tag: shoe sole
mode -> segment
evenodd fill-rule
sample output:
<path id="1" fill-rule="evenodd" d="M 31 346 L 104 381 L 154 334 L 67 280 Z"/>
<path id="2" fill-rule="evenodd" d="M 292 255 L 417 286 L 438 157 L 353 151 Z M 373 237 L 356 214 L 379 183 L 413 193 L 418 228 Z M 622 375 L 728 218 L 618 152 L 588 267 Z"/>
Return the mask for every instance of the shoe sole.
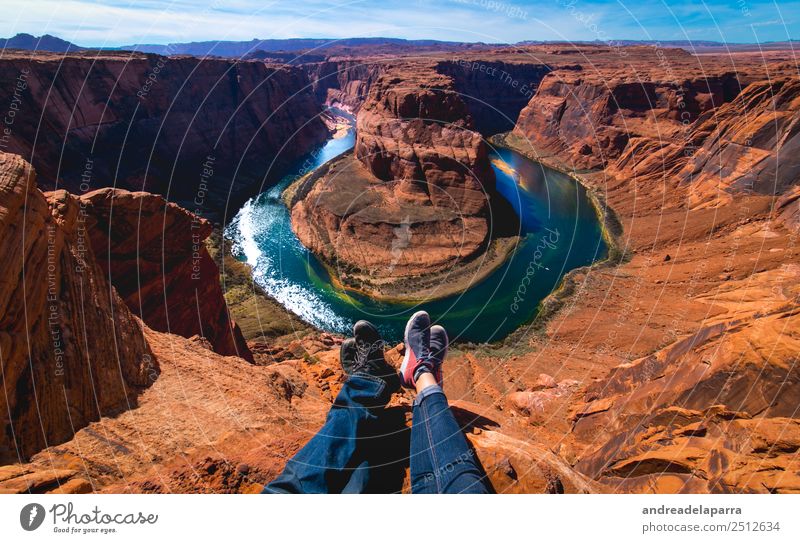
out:
<path id="1" fill-rule="evenodd" d="M 407 383 L 405 374 L 412 350 L 409 346 L 408 337 L 410 325 L 419 315 L 424 314 L 428 315 L 426 311 L 419 311 L 412 315 L 412 316 L 407 323 L 404 332 L 404 340 L 405 352 L 402 364 L 401 363 L 400 373 L 402 384 L 407 388 L 413 388 L 413 384 Z"/>
<path id="2" fill-rule="evenodd" d="M 449 348 L 449 337 L 446 331 L 443 326 L 437 325 L 431 326 L 431 334 L 434 328 L 440 328 L 444 334 L 446 342 L 441 359 L 442 360 L 437 369 L 440 375 L 440 377 L 437 381 L 440 387 L 443 387 L 443 382 L 444 380 L 442 370 L 441 368 L 447 356 Z"/>
<path id="3" fill-rule="evenodd" d="M 370 322 L 365 320 L 358 320 L 353 326 L 353 336 L 356 337 L 358 336 L 358 328 L 367 328 L 376 336 L 380 338 L 380 334 L 376 327 Z"/>
<path id="4" fill-rule="evenodd" d="M 364 341 L 368 346 L 369 349 L 383 349 L 384 345 L 382 338 L 379 331 L 371 322 L 364 320 L 358 320 L 353 326 L 353 335 L 357 346 L 360 339 Z"/>
<path id="5" fill-rule="evenodd" d="M 345 351 L 349 348 L 355 348 L 355 342 L 354 338 L 346 338 L 342 343 L 340 347 L 340 363 L 345 374 L 349 377 L 350 375 L 345 368 L 343 362 L 347 358 L 347 354 Z"/>

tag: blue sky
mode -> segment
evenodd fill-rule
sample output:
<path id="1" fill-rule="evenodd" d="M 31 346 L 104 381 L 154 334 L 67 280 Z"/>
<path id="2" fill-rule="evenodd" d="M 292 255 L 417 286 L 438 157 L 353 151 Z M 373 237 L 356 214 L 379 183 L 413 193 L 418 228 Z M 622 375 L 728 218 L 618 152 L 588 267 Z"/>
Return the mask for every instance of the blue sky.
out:
<path id="1" fill-rule="evenodd" d="M 709 0 L 702 2 L 675 0 L 627 0 L 621 1 L 571 0 L 227 0 L 4 0 L 4 16 L 0 22 L 0 36 L 6 37 L 21 32 L 36 34 L 50 33 L 84 46 L 110 46 L 134 43 L 161 43 L 210 40 L 245 40 L 260 38 L 383 36 L 509 43 L 524 40 L 592 40 L 596 39 L 709 40 L 728 42 L 762 42 L 800 38 L 800 0 Z"/>

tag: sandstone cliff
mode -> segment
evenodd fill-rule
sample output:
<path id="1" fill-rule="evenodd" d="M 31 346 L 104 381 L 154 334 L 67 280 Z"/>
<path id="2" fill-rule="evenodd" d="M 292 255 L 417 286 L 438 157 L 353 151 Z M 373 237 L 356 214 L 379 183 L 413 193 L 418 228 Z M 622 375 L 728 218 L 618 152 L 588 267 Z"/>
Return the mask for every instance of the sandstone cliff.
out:
<path id="1" fill-rule="evenodd" d="M 535 96 L 521 113 L 514 131 L 517 135 L 527 138 L 536 149 L 548 154 L 557 154 L 578 169 L 602 168 L 620 157 L 630 142 L 642 137 L 658 142 L 689 141 L 688 130 L 702 114 L 712 111 L 733 99 L 740 90 L 740 84 L 734 73 L 713 73 L 694 76 L 684 71 L 677 77 L 667 72 L 643 68 L 637 71 L 619 70 L 559 70 L 546 76 L 539 86 Z"/>
<path id="2" fill-rule="evenodd" d="M 796 453 L 800 445 L 800 421 L 796 420 L 800 386 L 800 370 L 795 361 L 800 348 L 800 310 L 797 303 L 800 287 L 797 282 L 781 284 L 782 271 L 758 273 L 745 281 L 729 282 L 712 295 L 697 297 L 729 311 L 711 319 L 697 332 L 657 352 L 613 369 L 608 376 L 586 388 L 586 403 L 576 406 L 574 434 L 589 445 L 589 451 L 576 466 L 589 476 L 629 492 L 647 490 L 709 492 L 800 492 L 800 462 Z"/>
<path id="3" fill-rule="evenodd" d="M 484 192 L 492 189 L 494 178 L 487 156 L 487 147 L 481 136 L 473 130 L 474 125 L 465 102 L 453 87 L 453 78 L 433 73 L 411 74 L 397 70 L 382 77 L 371 89 L 369 98 L 358 116 L 357 131 L 356 156 L 374 176 L 383 181 L 399 181 L 397 190 L 407 197 L 445 207 L 459 209 L 465 214 L 478 214 L 489 206 Z"/>
<path id="4" fill-rule="evenodd" d="M 800 170 L 797 151 L 798 101 L 800 94 L 798 78 L 782 65 L 772 66 L 770 80 L 763 80 L 763 68 L 740 64 L 738 72 L 727 71 L 720 61 L 709 68 L 672 52 L 666 66 L 651 66 L 638 60 L 630 71 L 607 68 L 556 70 L 545 77 L 531 101 L 521 113 L 513 132 L 520 146 L 546 160 L 553 159 L 563 167 L 578 170 L 603 170 L 613 180 L 642 188 L 644 198 L 658 191 L 665 191 L 661 204 L 707 207 L 730 203 L 736 193 L 780 194 L 796 184 Z"/>
<path id="5" fill-rule="evenodd" d="M 422 59 L 411 63 L 404 59 L 406 67 L 399 70 L 405 74 L 422 71 L 444 75 L 452 79 L 452 90 L 457 93 L 465 104 L 472 118 L 475 129 L 485 136 L 512 129 L 522 108 L 527 105 L 542 79 L 552 69 L 548 65 L 538 60 L 536 56 L 516 58 L 512 61 L 499 59 L 487 52 L 480 54 L 465 51 L 461 56 L 447 55 L 443 60 L 433 61 Z M 364 58 L 330 58 L 322 62 L 311 62 L 301 65 L 307 73 L 318 102 L 333 105 L 341 105 L 356 113 L 368 98 L 370 89 L 378 80 L 380 76 L 393 70 L 396 66 L 396 59 L 377 56 Z"/>
<path id="6" fill-rule="evenodd" d="M 133 193 L 119 189 L 101 189 L 79 197 L 87 212 L 87 227 L 94 254 L 106 277 L 124 300 L 131 311 L 153 329 L 189 337 L 196 335 L 207 338 L 217 353 L 253 359 L 239 329 L 229 316 L 219 279 L 219 270 L 209 254 L 204 242 L 213 230 L 209 222 L 156 195 L 141 192 Z M 52 199 L 64 199 L 64 191 L 52 194 Z"/>
<path id="7" fill-rule="evenodd" d="M 692 149 L 691 157 L 677 176 L 691 188 L 690 204 L 696 206 L 730 202 L 735 193 L 749 192 L 772 195 L 782 193 L 797 183 L 800 175 L 800 79 L 777 77 L 771 80 L 755 82 L 745 87 L 736 99 L 718 108 L 702 120 L 694 130 L 692 140 L 702 142 L 698 149 Z"/>
<path id="8" fill-rule="evenodd" d="M 3 367 L 3 439 L 0 445 L 0 459 L 5 462 L 27 458 L 44 447 L 61 443 L 87 424 L 136 406 L 139 394 L 157 378 L 161 368 L 146 339 L 147 327 L 167 330 L 177 335 L 204 337 L 217 352 L 253 359 L 236 324 L 229 318 L 216 267 L 203 244 L 212 229 L 208 222 L 155 195 L 106 188 L 77 197 L 61 190 L 44 194 L 36 188 L 34 169 L 17 155 L 0 154 L 0 219 L 0 244 L 8 262 L 0 302 L 0 351 Z"/>
<path id="9" fill-rule="evenodd" d="M 537 60 L 535 56 L 528 58 L 523 57 L 511 62 L 494 59 L 491 55 L 472 56 L 438 62 L 435 68 L 437 72 L 452 77 L 454 88 L 466 105 L 477 131 L 486 136 L 513 129 L 521 111 L 529 102 L 545 75 L 551 71 L 551 67 Z"/>
<path id="10" fill-rule="evenodd" d="M 2 153 L 0 157 L 0 251 L 6 266 L 0 285 L 0 358 L 3 368 L 3 394 L 0 398 L 0 417 L 3 433 L 0 443 L 0 460 L 6 462 L 24 459 L 46 446 L 60 443 L 72 437 L 75 431 L 89 423 L 136 405 L 137 395 L 157 378 L 159 367 L 145 338 L 142 326 L 108 282 L 95 257 L 86 226 L 85 210 L 77 199 L 68 195 L 48 202 L 37 187 L 32 167 L 18 156 Z"/>
<path id="11" fill-rule="evenodd" d="M 346 59 L 331 59 L 321 62 L 304 64 L 303 68 L 308 75 L 310 82 L 318 103 L 333 105 L 340 105 L 353 112 L 357 112 L 366 99 L 371 86 L 383 72 L 387 70 L 389 63 L 385 61 L 376 60 Z"/>

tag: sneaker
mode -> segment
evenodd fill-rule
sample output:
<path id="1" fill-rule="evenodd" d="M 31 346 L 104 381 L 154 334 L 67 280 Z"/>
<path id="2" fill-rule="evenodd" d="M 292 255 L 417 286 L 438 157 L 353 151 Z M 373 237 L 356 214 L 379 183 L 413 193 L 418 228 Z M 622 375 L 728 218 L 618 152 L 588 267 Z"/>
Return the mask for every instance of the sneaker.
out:
<path id="1" fill-rule="evenodd" d="M 384 342 L 375 326 L 364 320 L 360 320 L 353 327 L 354 338 L 349 338 L 342 343 L 340 354 L 340 360 L 345 373 L 350 376 L 357 374 L 363 374 L 383 379 L 389 387 L 389 391 L 393 392 L 399 388 L 399 382 L 396 370 L 387 363 L 384 356 Z"/>
<path id="2" fill-rule="evenodd" d="M 439 386 L 443 388 L 443 375 L 442 366 L 448 351 L 449 341 L 448 335 L 443 327 L 439 325 L 435 325 L 430 328 L 430 345 L 431 357 L 433 364 L 433 374 Z"/>
<path id="3" fill-rule="evenodd" d="M 430 328 L 430 318 L 427 312 L 419 311 L 410 318 L 406 326 L 404 335 L 405 353 L 400 372 L 401 384 L 408 388 L 414 388 L 417 375 L 426 368 L 433 372 L 433 363 L 431 359 L 430 346 L 431 333 Z"/>

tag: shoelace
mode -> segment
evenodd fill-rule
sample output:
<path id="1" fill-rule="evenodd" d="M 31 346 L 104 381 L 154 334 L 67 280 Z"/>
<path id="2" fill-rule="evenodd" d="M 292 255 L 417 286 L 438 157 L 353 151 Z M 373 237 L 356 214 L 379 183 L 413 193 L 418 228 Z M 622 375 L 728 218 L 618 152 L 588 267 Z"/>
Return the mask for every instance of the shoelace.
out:
<path id="1" fill-rule="evenodd" d="M 383 349 L 383 345 L 381 341 L 371 344 L 362 344 L 356 343 L 356 355 L 353 367 L 354 372 L 357 372 L 369 367 L 372 354 L 377 351 Z"/>
<path id="2" fill-rule="evenodd" d="M 423 373 L 423 369 L 428 371 L 434 373 L 436 368 L 436 364 L 430 350 L 426 349 L 420 355 L 418 359 L 416 368 L 414 370 L 413 376 L 414 382 Z"/>

